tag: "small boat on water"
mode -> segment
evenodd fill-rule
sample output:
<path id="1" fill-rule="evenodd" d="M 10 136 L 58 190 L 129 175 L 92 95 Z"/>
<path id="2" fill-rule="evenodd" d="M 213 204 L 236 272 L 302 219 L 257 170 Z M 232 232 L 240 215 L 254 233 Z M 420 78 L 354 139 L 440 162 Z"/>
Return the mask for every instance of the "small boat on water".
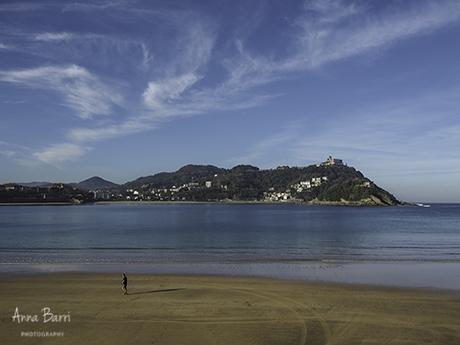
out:
<path id="1" fill-rule="evenodd" d="M 416 203 L 417 206 L 422 207 L 428 208 L 432 206 L 431 205 L 420 203 Z"/>

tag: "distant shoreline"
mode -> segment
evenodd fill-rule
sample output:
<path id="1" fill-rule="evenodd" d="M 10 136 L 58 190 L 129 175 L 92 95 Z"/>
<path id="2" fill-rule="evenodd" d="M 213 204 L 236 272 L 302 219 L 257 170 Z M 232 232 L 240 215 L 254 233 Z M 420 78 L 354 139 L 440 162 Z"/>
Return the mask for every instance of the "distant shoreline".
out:
<path id="1" fill-rule="evenodd" d="M 325 202 L 286 201 L 261 201 L 255 200 L 251 201 L 237 200 L 213 201 L 128 201 L 122 200 L 124 201 L 98 201 L 93 203 L 98 205 L 111 204 L 170 204 L 239 204 L 243 205 L 245 204 L 250 205 L 255 204 L 278 205 L 294 205 L 317 206 L 370 206 L 374 207 L 387 206 L 415 206 L 409 203 L 398 205 L 383 205 L 371 204 L 355 202 Z"/>
<path id="2" fill-rule="evenodd" d="M 80 204 L 69 202 L 27 202 L 25 203 L 0 203 L 0 207 L 3 206 L 59 206 L 82 205 Z"/>
<path id="3" fill-rule="evenodd" d="M 91 205 L 109 205 L 120 204 L 133 205 L 164 204 L 228 204 L 251 205 L 255 204 L 268 205 L 292 205 L 315 206 L 339 206 L 362 207 L 383 207 L 406 206 L 417 206 L 413 203 L 404 202 L 399 205 L 394 205 L 374 204 L 357 202 L 325 201 L 312 201 L 308 202 L 302 201 L 284 201 L 240 200 L 208 201 L 135 201 L 122 200 L 118 201 L 99 201 L 84 203 L 60 202 L 44 202 L 6 203 L 0 203 L 0 207 L 3 206 L 68 206 Z"/>

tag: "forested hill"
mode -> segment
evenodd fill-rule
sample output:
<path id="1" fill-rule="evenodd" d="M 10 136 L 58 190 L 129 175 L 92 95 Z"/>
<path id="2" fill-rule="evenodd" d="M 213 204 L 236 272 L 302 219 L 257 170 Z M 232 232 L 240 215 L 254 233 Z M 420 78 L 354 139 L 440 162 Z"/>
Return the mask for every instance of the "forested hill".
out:
<path id="1" fill-rule="evenodd" d="M 74 185 L 78 188 L 82 190 L 92 190 L 99 189 L 112 190 L 119 189 L 119 185 L 112 182 L 106 180 L 98 176 L 94 176 L 94 177 L 89 178 Z"/>
<path id="2" fill-rule="evenodd" d="M 265 201 L 295 201 L 322 204 L 335 204 L 392 205 L 396 205 L 400 203 L 393 195 L 378 186 L 355 168 L 340 164 L 328 164 L 324 163 L 305 167 L 292 167 L 284 166 L 273 169 L 262 170 L 254 166 L 248 165 L 239 165 L 229 169 L 225 169 L 210 165 L 188 165 L 183 167 L 175 172 L 165 172 L 139 178 L 122 186 L 127 189 L 135 189 L 143 195 L 149 194 L 162 199 L 162 192 L 165 200 L 185 200 L 200 201 L 229 200 L 252 201 L 256 200 Z"/>
<path id="3" fill-rule="evenodd" d="M 67 184 L 57 183 L 44 186 L 30 187 L 26 185 L 12 184 L 0 185 L 0 203 L 44 203 L 55 202 L 78 203 L 97 201 L 219 201 L 230 202 L 234 201 L 261 202 L 292 202 L 316 204 L 365 205 L 396 205 L 401 204 L 393 195 L 381 188 L 355 168 L 343 164 L 341 160 L 330 157 L 324 163 L 302 167 L 294 167 L 282 166 L 272 169 L 263 170 L 251 165 L 239 165 L 229 169 L 225 169 L 210 165 L 187 165 L 174 172 L 164 172 L 140 178 L 122 185 L 116 184 L 98 177 L 94 177 L 76 184 Z"/>

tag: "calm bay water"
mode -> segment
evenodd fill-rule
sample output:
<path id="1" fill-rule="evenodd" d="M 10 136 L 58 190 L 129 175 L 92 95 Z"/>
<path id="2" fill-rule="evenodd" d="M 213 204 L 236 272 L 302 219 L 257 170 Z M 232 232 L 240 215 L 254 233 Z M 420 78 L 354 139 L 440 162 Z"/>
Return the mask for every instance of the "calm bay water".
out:
<path id="1" fill-rule="evenodd" d="M 22 206 L 0 207 L 0 270 L 13 271 L 36 265 L 42 270 L 53 270 L 60 267 L 69 267 L 75 270 L 126 265 L 132 269 L 175 272 L 180 268 L 187 272 L 197 270 L 201 273 L 226 273 L 230 266 L 237 273 L 245 273 L 249 266 L 252 273 L 265 270 L 292 271 L 290 276 L 298 278 L 298 269 L 313 268 L 335 270 L 339 267 L 363 267 L 389 264 L 411 267 L 442 267 L 460 280 L 457 269 L 460 265 L 460 205 L 452 204 L 434 205 L 430 208 L 412 207 L 341 207 L 285 205 L 171 204 L 109 205 L 64 206 Z M 456 279 L 447 285 L 457 284 Z"/>

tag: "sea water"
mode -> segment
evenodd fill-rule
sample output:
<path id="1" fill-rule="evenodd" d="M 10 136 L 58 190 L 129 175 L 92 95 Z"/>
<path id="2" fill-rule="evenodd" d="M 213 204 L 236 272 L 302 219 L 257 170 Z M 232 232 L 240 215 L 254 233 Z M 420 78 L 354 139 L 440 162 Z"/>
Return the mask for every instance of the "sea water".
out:
<path id="1" fill-rule="evenodd" d="M 0 206 L 0 271 L 12 273 L 18 272 L 83 271 L 180 273 L 251 275 L 283 278 L 426 287 L 436 287 L 460 290 L 460 204 L 436 204 L 429 207 L 354 207 L 257 204 L 118 204 L 63 206 Z"/>

